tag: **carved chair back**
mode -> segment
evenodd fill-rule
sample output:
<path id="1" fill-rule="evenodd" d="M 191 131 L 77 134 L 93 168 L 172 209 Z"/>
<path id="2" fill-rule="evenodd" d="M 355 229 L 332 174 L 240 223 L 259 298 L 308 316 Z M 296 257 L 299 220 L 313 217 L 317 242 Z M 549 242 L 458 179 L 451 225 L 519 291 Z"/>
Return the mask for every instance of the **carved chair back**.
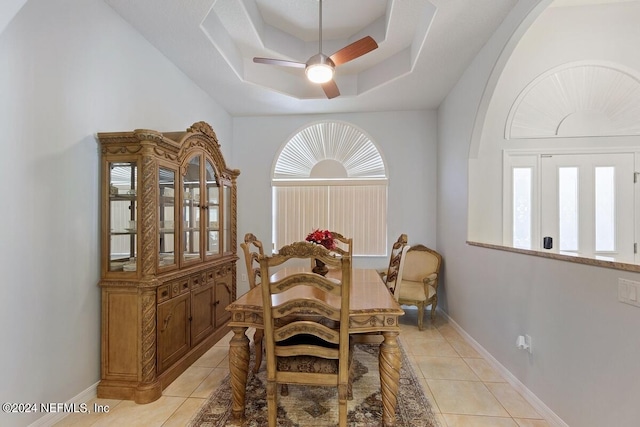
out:
<path id="1" fill-rule="evenodd" d="M 351 271 L 351 260 L 349 256 L 340 256 L 317 244 L 306 242 L 297 242 L 281 248 L 275 256 L 259 256 L 261 269 L 267 368 L 267 395 L 269 426 L 276 426 L 277 404 L 277 384 L 299 384 L 329 386 L 338 386 L 339 416 L 340 425 L 346 425 L 347 399 L 349 392 L 349 369 L 351 353 L 349 339 L 349 306 Z M 273 268 L 285 266 L 288 261 L 298 259 L 319 259 L 329 267 L 339 268 L 341 272 L 338 280 L 307 272 L 289 274 L 282 278 L 273 278 Z M 326 322 L 337 324 L 337 328 L 325 327 Z"/>
<path id="2" fill-rule="evenodd" d="M 408 238 L 406 234 L 401 234 L 392 247 L 389 263 L 387 270 L 381 274 L 383 279 L 391 293 L 395 293 L 397 279 L 402 270 L 404 263 L 404 256 L 410 247 L 408 244 Z"/>
<path id="3" fill-rule="evenodd" d="M 331 231 L 334 241 L 336 244 L 336 248 L 334 251 L 341 255 L 347 255 L 352 259 L 353 253 L 353 239 L 344 237 L 343 235 L 337 232 Z"/>
<path id="4" fill-rule="evenodd" d="M 259 255 L 263 255 L 264 253 L 262 242 L 257 239 L 255 235 L 251 233 L 247 233 L 244 237 L 244 242 L 240 244 L 244 254 L 248 280 L 251 289 L 253 289 L 256 285 L 260 283 L 260 266 L 258 260 Z"/>

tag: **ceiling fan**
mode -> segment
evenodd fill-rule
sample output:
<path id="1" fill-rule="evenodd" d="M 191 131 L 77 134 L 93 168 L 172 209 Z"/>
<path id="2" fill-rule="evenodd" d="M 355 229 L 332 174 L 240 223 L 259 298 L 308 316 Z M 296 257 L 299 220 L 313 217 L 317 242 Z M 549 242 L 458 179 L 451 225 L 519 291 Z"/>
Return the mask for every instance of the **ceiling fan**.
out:
<path id="1" fill-rule="evenodd" d="M 268 58 L 254 57 L 253 62 L 258 63 L 298 68 L 304 68 L 308 79 L 313 82 L 321 84 L 323 90 L 329 99 L 334 98 L 340 95 L 337 85 L 333 79 L 335 70 L 335 67 L 355 59 L 379 47 L 376 42 L 372 37 L 368 36 L 346 46 L 329 56 L 325 55 L 322 51 L 322 0 L 319 0 L 319 53 L 308 59 L 306 63 Z"/>

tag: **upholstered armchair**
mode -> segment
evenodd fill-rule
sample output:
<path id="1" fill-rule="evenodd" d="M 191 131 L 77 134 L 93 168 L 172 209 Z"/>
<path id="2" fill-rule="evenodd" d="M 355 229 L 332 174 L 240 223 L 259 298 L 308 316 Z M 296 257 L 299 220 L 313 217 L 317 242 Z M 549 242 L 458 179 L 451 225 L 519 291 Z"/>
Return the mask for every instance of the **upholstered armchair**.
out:
<path id="1" fill-rule="evenodd" d="M 392 294 L 394 293 L 399 272 L 402 268 L 405 254 L 409 248 L 407 235 L 402 233 L 392 247 L 388 268 L 385 270 L 379 270 L 378 272 L 383 281 Z"/>
<path id="2" fill-rule="evenodd" d="M 397 301 L 402 305 L 412 305 L 418 307 L 418 324 L 419 330 L 423 330 L 423 320 L 425 307 L 431 305 L 431 319 L 434 320 L 437 303 L 437 295 L 438 281 L 442 260 L 441 255 L 435 251 L 423 245 L 412 246 L 405 254 L 402 267 L 395 287 L 394 296 Z"/>

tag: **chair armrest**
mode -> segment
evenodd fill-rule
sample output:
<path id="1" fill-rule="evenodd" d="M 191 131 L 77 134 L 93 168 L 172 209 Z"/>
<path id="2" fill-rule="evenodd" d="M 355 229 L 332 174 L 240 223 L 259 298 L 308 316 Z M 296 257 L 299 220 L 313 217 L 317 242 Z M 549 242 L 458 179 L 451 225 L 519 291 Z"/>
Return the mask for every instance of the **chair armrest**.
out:
<path id="1" fill-rule="evenodd" d="M 435 281 L 436 283 L 438 275 L 437 273 L 433 273 L 428 276 L 424 278 L 423 279 L 423 283 L 426 287 L 426 285 L 432 285 Z"/>

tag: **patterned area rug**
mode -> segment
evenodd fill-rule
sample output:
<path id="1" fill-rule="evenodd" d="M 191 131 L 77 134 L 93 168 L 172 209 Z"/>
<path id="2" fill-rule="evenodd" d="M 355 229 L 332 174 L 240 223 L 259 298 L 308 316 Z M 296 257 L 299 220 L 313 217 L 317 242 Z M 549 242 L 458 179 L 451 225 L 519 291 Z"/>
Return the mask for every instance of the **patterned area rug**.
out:
<path id="1" fill-rule="evenodd" d="M 254 363 L 254 352 L 252 348 L 246 396 L 245 418 L 244 423 L 231 419 L 231 401 L 230 376 L 228 375 L 213 393 L 197 415 L 190 422 L 190 427 L 220 427 L 227 426 L 260 427 L 267 426 L 266 377 L 264 364 L 256 376 L 251 370 Z M 353 427 L 381 426 L 382 414 L 378 366 L 378 356 L 379 346 L 371 344 L 355 344 L 354 360 L 353 400 L 348 402 L 348 425 Z M 336 426 L 338 418 L 337 388 L 333 387 L 313 387 L 289 385 L 289 396 L 282 397 L 278 388 L 278 427 Z M 401 346 L 402 364 L 396 418 L 398 427 L 438 427 L 431 405 L 426 397 L 405 353 Z"/>

